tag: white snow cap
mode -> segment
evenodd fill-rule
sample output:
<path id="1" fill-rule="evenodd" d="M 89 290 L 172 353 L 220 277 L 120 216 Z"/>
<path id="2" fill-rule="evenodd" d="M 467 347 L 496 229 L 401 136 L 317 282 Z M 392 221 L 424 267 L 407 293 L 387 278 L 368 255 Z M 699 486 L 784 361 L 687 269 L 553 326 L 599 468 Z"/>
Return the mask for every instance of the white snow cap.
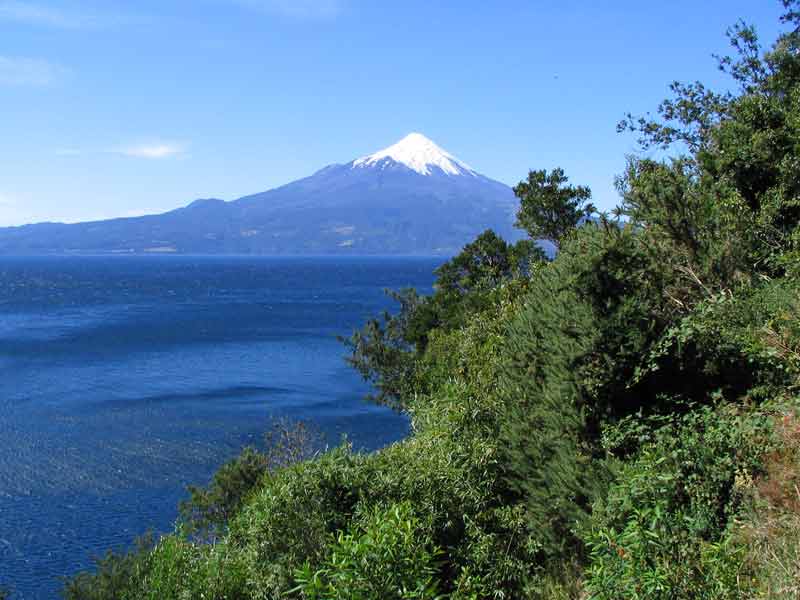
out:
<path id="1" fill-rule="evenodd" d="M 411 133 L 395 144 L 374 154 L 357 159 L 353 164 L 353 168 L 373 166 L 387 158 L 404 165 L 420 174 L 428 176 L 432 174 L 431 167 L 437 167 L 449 175 L 466 175 L 477 176 L 476 172 L 468 166 L 438 146 L 432 141 L 420 133 Z"/>

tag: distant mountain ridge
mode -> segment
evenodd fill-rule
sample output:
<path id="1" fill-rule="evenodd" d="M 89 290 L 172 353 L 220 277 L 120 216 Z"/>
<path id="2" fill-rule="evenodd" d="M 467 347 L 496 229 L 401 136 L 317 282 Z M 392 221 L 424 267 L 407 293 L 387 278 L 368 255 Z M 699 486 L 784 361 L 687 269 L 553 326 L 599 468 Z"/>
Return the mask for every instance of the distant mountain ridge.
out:
<path id="1" fill-rule="evenodd" d="M 228 202 L 214 198 L 196 200 L 185 207 L 155 215 L 72 224 L 45 223 L 0 229 L 0 254 L 126 254 L 149 253 L 246 254 L 404 254 L 451 255 L 488 227 L 508 239 L 518 239 L 521 235 L 512 227 L 518 202 L 509 187 L 480 174 L 418 132 L 412 133 L 388 148 L 345 164 L 329 165 L 310 176 L 273 189 Z"/>

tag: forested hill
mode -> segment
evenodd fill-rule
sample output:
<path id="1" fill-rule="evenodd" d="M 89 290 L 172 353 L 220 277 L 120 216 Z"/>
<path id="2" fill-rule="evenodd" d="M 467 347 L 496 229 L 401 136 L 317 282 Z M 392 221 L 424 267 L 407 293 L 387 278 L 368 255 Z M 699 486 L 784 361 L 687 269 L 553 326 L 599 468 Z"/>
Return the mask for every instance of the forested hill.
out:
<path id="1" fill-rule="evenodd" d="M 264 454 L 251 450 L 221 469 L 208 487 L 193 489 L 175 533 L 100 563 L 98 574 L 83 574 L 65 585 L 66 598 L 118 599 L 450 599 L 795 599 L 800 592 L 800 256 L 800 1 L 786 0 L 782 35 L 765 49 L 752 29 L 740 22 L 730 32 L 734 55 L 719 60 L 738 92 L 716 92 L 699 83 L 677 84 L 654 118 L 628 116 L 620 126 L 639 135 L 643 153 L 630 159 L 620 181 L 621 205 L 617 215 L 589 219 L 591 190 L 571 183 L 560 169 L 534 170 L 514 189 L 520 202 L 517 222 L 529 240 L 510 244 L 491 231 L 484 232 L 437 271 L 436 293 L 422 298 L 414 290 L 397 290 L 398 312 L 371 320 L 346 341 L 350 362 L 375 385 L 375 400 L 409 413 L 414 431 L 408 439 L 372 454 L 355 453 L 346 445 L 308 458 L 303 434 L 291 429 Z M 549 239 L 559 250 L 554 259 L 543 257 L 531 239 Z M 652 159 L 654 147 L 669 150 L 671 158 Z"/>

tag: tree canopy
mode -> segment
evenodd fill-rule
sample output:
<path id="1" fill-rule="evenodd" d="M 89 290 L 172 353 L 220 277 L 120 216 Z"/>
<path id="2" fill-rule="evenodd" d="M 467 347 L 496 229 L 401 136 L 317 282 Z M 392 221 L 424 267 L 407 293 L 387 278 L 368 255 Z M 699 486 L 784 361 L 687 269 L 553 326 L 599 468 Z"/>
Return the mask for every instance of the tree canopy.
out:
<path id="1" fill-rule="evenodd" d="M 525 230 L 532 239 L 546 239 L 559 248 L 565 236 L 585 219 L 595 212 L 594 206 L 590 203 L 591 191 L 588 187 L 568 185 L 569 179 L 561 168 L 556 168 L 551 171 L 543 170 L 533 170 L 529 172 L 527 180 L 521 181 L 514 189 L 514 193 L 520 200 L 520 206 L 517 216 L 516 226 Z"/>

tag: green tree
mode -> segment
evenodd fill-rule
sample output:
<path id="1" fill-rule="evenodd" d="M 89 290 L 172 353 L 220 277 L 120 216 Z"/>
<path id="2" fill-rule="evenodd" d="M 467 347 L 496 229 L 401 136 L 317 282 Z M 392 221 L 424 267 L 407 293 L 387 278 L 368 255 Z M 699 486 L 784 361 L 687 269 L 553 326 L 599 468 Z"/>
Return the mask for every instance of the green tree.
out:
<path id="1" fill-rule="evenodd" d="M 800 23 L 798 0 L 783 0 L 786 11 L 782 20 L 791 27 L 765 52 L 754 29 L 742 21 L 728 31 L 734 56 L 717 57 L 719 68 L 730 75 L 739 88 L 738 92 L 717 93 L 700 83 L 672 83 L 673 96 L 660 104 L 657 116 L 625 117 L 618 129 L 638 132 L 642 149 L 676 147 L 681 154 L 669 164 L 633 157 L 622 186 L 625 212 L 638 224 L 661 230 L 664 235 L 663 256 L 685 253 L 687 259 L 676 267 L 693 271 L 692 278 L 707 277 L 706 287 L 729 287 L 743 276 L 775 276 L 799 264 L 797 226 L 800 221 L 800 170 L 797 155 L 800 123 Z"/>
<path id="2" fill-rule="evenodd" d="M 65 579 L 61 595 L 66 600 L 106 600 L 122 598 L 137 585 L 140 580 L 149 570 L 148 561 L 151 552 L 157 541 L 151 532 L 136 539 L 134 547 L 127 552 L 117 553 L 110 550 L 102 557 L 94 557 L 95 572 L 84 571 L 69 579 Z"/>
<path id="3" fill-rule="evenodd" d="M 529 274 L 533 264 L 544 260 L 544 252 L 531 240 L 522 240 L 514 244 L 509 244 L 489 228 L 482 233 L 472 242 L 466 245 L 461 252 L 436 270 L 435 293 L 428 300 L 428 311 L 436 316 L 426 324 L 448 331 L 463 325 L 468 316 L 486 308 L 491 303 L 490 292 L 506 281 Z"/>
<path id="4" fill-rule="evenodd" d="M 564 237 L 583 220 L 595 212 L 594 206 L 590 203 L 591 191 L 588 187 L 567 185 L 568 179 L 562 168 L 555 168 L 549 173 L 545 170 L 530 171 L 527 179 L 514 187 L 514 193 L 520 200 L 521 205 L 517 215 L 516 225 L 526 231 L 532 239 L 546 239 L 559 248 Z"/>
<path id="5" fill-rule="evenodd" d="M 351 351 L 346 361 L 377 389 L 370 400 L 400 410 L 405 407 L 404 398 L 414 393 L 416 360 L 425 353 L 430 332 L 434 330 L 450 331 L 463 325 L 469 316 L 484 309 L 493 302 L 492 294 L 502 282 L 529 274 L 534 265 L 544 260 L 544 253 L 533 240 L 522 240 L 514 244 L 509 244 L 491 230 L 486 230 L 454 257 L 435 270 L 436 280 L 432 296 L 421 296 L 413 289 L 385 292 L 400 304 L 399 312 L 392 314 L 387 311 L 379 317 L 371 319 L 348 338 L 339 338 Z"/>
<path id="6" fill-rule="evenodd" d="M 375 394 L 369 395 L 368 399 L 379 404 L 388 406 L 396 410 L 402 410 L 404 406 L 403 399 L 413 378 L 415 360 L 419 346 L 423 345 L 424 330 L 434 326 L 425 323 L 433 317 L 427 311 L 423 312 L 425 299 L 418 294 L 415 289 L 409 288 L 398 292 L 387 290 L 385 292 L 400 303 L 400 311 L 394 315 L 386 310 L 380 317 L 369 319 L 361 329 L 357 330 L 348 338 L 340 337 L 340 341 L 345 344 L 349 351 L 346 361 L 360 373 L 364 380 L 371 383 L 375 389 Z"/>
<path id="7" fill-rule="evenodd" d="M 276 420 L 264 436 L 265 450 L 262 452 L 252 447 L 245 447 L 239 456 L 222 465 L 215 473 L 208 487 L 188 486 L 190 497 L 179 505 L 181 523 L 186 534 L 205 541 L 215 541 L 223 536 L 232 518 L 238 513 L 245 501 L 266 474 L 310 458 L 314 451 L 316 437 L 310 428 L 302 422 L 294 423 L 284 420 Z"/>
<path id="8" fill-rule="evenodd" d="M 510 260 L 507 243 L 492 230 L 487 230 L 482 233 L 472 242 L 464 247 L 462 252 L 436 270 L 437 277 L 436 288 L 445 293 L 451 293 L 462 295 L 480 287 L 493 287 L 509 274 L 510 266 Z"/>

